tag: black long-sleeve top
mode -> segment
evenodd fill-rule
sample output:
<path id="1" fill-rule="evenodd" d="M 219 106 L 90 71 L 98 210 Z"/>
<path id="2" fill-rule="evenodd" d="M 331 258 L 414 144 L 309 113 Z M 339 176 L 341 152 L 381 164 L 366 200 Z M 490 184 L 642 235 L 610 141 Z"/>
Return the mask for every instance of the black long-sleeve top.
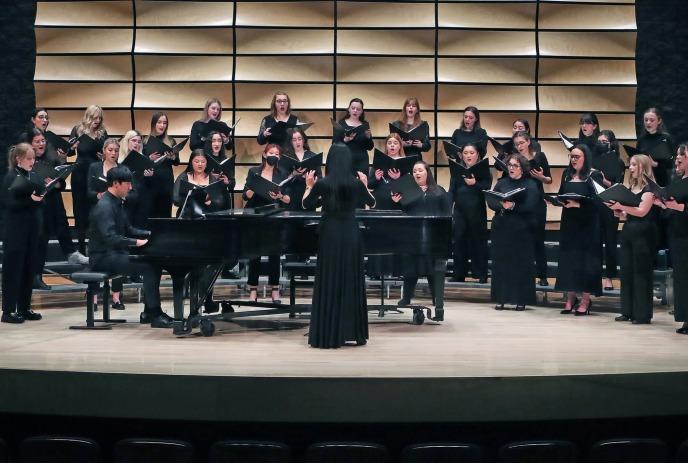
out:
<path id="1" fill-rule="evenodd" d="M 47 152 L 42 156 L 36 156 L 35 164 L 34 165 L 34 169 L 39 165 L 41 165 L 50 168 L 54 168 L 60 164 L 57 159 L 49 156 Z M 59 194 L 66 189 L 65 181 L 61 180 L 49 193 L 48 191 L 47 195 L 52 195 Z"/>
<path id="2" fill-rule="evenodd" d="M 100 160 L 98 153 L 102 152 L 104 142 L 109 137 L 106 131 L 102 137 L 95 139 L 89 136 L 85 140 L 81 140 L 76 149 L 77 153 L 76 163 L 90 164 Z M 70 135 L 71 138 L 80 136 L 79 131 L 79 126 L 74 126 Z"/>
<path id="3" fill-rule="evenodd" d="M 203 135 L 203 128 L 206 122 L 202 120 L 196 120 L 192 125 L 189 138 L 189 146 L 192 151 L 196 149 L 203 149 L 205 145 L 205 139 Z M 225 149 L 229 151 L 233 150 L 234 146 L 234 133 L 232 132 L 228 135 L 229 140 L 225 145 Z"/>
<path id="4" fill-rule="evenodd" d="M 89 235 L 89 253 L 92 258 L 109 254 L 127 254 L 127 249 L 131 246 L 136 246 L 136 239 L 144 239 L 151 235 L 149 231 L 135 228 L 131 226 L 124 208 L 124 201 L 107 191 L 105 193 L 91 211 Z"/>
<path id="5" fill-rule="evenodd" d="M 281 207 L 289 207 L 289 205 L 277 200 L 268 200 L 254 193 L 254 195 L 249 199 L 245 193 L 251 188 L 249 188 L 246 181 L 242 195 L 245 208 L 253 208 L 277 203 Z M 277 167 L 276 165 L 273 170 L 272 182 L 278 184 L 287 179 L 288 175 Z M 252 172 L 260 176 L 264 167 L 261 166 L 250 167 L 247 177 L 251 175 Z M 294 200 L 291 196 L 291 187 L 289 186 L 283 190 L 283 194 L 290 196 L 290 202 Z"/>
<path id="6" fill-rule="evenodd" d="M 198 205 L 204 213 L 220 211 L 230 208 L 231 200 L 230 195 L 233 188 L 233 184 L 231 181 L 226 187 L 221 197 L 211 198 L 211 202 L 208 206 L 204 201 L 199 201 Z M 181 195 L 181 184 L 182 180 L 192 183 L 189 177 L 189 172 L 182 172 L 177 178 L 174 183 L 173 194 L 173 204 L 179 208 L 182 208 L 187 197 Z M 219 175 L 210 173 L 209 184 L 219 180 Z"/>
<path id="7" fill-rule="evenodd" d="M 623 161 L 619 156 L 618 152 L 611 150 L 606 153 L 601 153 L 597 150 L 593 150 L 592 159 L 592 163 L 593 167 L 603 173 L 605 178 L 613 184 L 618 183 L 623 183 L 624 176 L 626 167 Z M 620 174 L 616 174 L 610 171 L 610 169 L 601 169 L 601 167 L 607 158 L 610 158 L 618 164 Z"/>
<path id="8" fill-rule="evenodd" d="M 656 132 L 655 134 L 644 133 L 639 139 L 638 137 L 637 148 L 640 152 L 651 156 L 651 152 L 656 151 L 660 145 L 665 145 L 668 150 L 672 155 L 671 159 L 654 159 L 658 164 L 653 170 L 656 182 L 661 186 L 665 186 L 670 182 L 671 174 L 674 164 L 673 155 L 676 150 L 672 137 L 667 133 Z"/>
<path id="9" fill-rule="evenodd" d="M 27 171 L 19 167 L 15 167 L 14 169 L 10 169 L 5 176 L 2 187 L 3 201 L 3 210 L 7 213 L 6 217 L 9 218 L 10 215 L 32 215 L 41 213 L 43 206 L 43 201 L 38 202 L 33 200 L 30 193 L 25 193 L 14 190 L 8 190 L 19 174 L 38 185 L 42 183 L 36 174 Z M 39 215 L 34 216 L 39 218 Z"/>
<path id="10" fill-rule="evenodd" d="M 267 115 L 262 119 L 257 137 L 257 141 L 259 145 L 264 145 L 269 143 L 276 144 L 285 149 L 288 145 L 289 140 L 285 137 L 275 136 L 278 134 L 273 134 L 266 138 L 263 133 L 266 128 L 272 128 L 277 124 L 277 120 L 271 115 Z M 295 127 L 298 121 L 298 117 L 294 114 L 290 114 L 288 120 L 285 122 L 291 127 Z"/>
<path id="11" fill-rule="evenodd" d="M 167 187 L 169 192 L 171 193 L 174 180 L 173 167 L 180 164 L 179 156 L 178 155 L 173 159 L 166 158 L 155 165 L 153 176 L 149 178 L 149 182 L 156 185 L 156 187 Z M 147 144 L 150 137 L 146 137 L 143 146 L 143 154 L 148 157 L 153 151 L 152 147 L 148 147 Z M 168 146 L 174 146 L 176 142 L 175 138 L 169 137 L 169 142 Z M 161 142 L 165 143 L 165 139 L 161 136 L 156 136 Z M 162 156 L 166 153 L 157 153 Z"/>
<path id="12" fill-rule="evenodd" d="M 491 189 L 492 181 L 492 176 L 488 170 L 488 175 L 484 177 L 477 177 L 475 185 L 467 185 L 463 178 L 451 178 L 449 191 L 451 200 L 459 207 L 468 206 L 473 206 L 479 203 L 483 208 L 485 199 L 483 191 Z"/>
<path id="13" fill-rule="evenodd" d="M 475 143 L 479 149 L 479 155 L 481 159 L 485 156 L 487 151 L 488 135 L 484 128 L 475 129 L 472 131 L 466 131 L 459 128 L 453 132 L 451 140 L 452 144 L 462 147 L 469 143 Z"/>
<path id="14" fill-rule="evenodd" d="M 340 130 L 336 130 L 333 135 L 332 140 L 333 143 L 341 142 L 348 146 L 351 152 L 352 156 L 353 173 L 359 171 L 365 174 L 368 170 L 369 163 L 368 150 L 373 149 L 374 145 L 373 138 L 368 138 L 365 134 L 360 133 L 348 143 L 344 142 L 345 131 Z M 345 120 L 340 120 L 339 123 L 345 130 L 354 129 L 355 127 L 347 124 Z"/>
<path id="15" fill-rule="evenodd" d="M 422 197 L 416 201 L 401 208 L 404 212 L 410 215 L 445 216 L 450 215 L 451 207 L 450 197 L 444 189 L 438 184 L 427 189 Z"/>
<path id="16" fill-rule="evenodd" d="M 662 216 L 668 219 L 669 223 L 669 233 L 672 239 L 688 239 L 688 206 L 686 206 L 683 212 L 670 209 L 666 209 L 662 211 Z M 688 178 L 675 178 L 671 183 L 688 182 Z"/>
<path id="17" fill-rule="evenodd" d="M 551 170 L 545 153 L 540 151 L 535 154 L 533 158 L 541 168 L 544 176 L 551 178 Z M 544 184 L 539 180 L 533 177 L 533 180 L 535 181 L 542 199 L 544 196 Z M 529 171 L 526 175 L 530 176 Z"/>
<path id="18" fill-rule="evenodd" d="M 501 178 L 494 187 L 494 191 L 505 193 L 521 187 L 526 189 L 513 201 L 515 205 L 513 209 L 507 210 L 502 207 L 500 203 L 488 202 L 488 206 L 497 213 L 506 214 L 518 214 L 528 221 L 531 225 L 535 225 L 535 213 L 540 201 L 540 194 L 535 180 L 524 175 L 520 179 L 515 180 L 507 176 Z"/>
<path id="19" fill-rule="evenodd" d="M 97 183 L 95 179 L 99 177 L 106 178 L 106 174 L 104 172 L 104 167 L 103 162 L 97 162 L 99 163 L 94 163 L 89 166 L 88 175 L 88 187 L 87 194 L 89 201 L 93 204 L 98 203 L 98 192 Z M 131 190 L 128 196 L 132 194 Z"/>
<path id="20" fill-rule="evenodd" d="M 302 201 L 306 188 L 304 176 L 296 174 L 294 174 L 295 176 L 290 186 L 290 203 L 287 207 L 292 210 L 304 210 L 302 206 Z M 303 156 L 303 160 L 316 156 L 316 153 L 306 149 Z M 315 169 L 315 176 L 317 180 L 322 177 L 322 168 Z M 296 159 L 297 157 L 293 152 L 289 155 Z M 283 172 L 287 176 L 293 174 L 290 172 Z M 307 210 L 315 210 L 317 206 L 316 207 Z"/>
<path id="21" fill-rule="evenodd" d="M 422 144 L 422 148 L 418 148 L 414 146 L 404 146 L 404 152 L 406 156 L 410 156 L 417 155 L 421 161 L 422 159 L 422 153 L 431 150 L 431 144 L 429 135 L 429 126 L 426 121 L 422 121 L 418 124 L 419 130 L 420 130 L 428 134 L 421 140 Z M 409 130 L 414 127 L 408 127 L 401 121 L 398 120 L 391 123 L 395 126 L 403 130 Z"/>

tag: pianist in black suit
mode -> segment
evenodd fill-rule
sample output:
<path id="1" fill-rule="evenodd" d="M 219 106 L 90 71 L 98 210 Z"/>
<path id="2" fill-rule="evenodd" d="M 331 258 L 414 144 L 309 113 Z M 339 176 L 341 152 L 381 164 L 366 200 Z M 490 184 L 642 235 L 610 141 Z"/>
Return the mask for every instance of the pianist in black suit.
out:
<path id="1" fill-rule="evenodd" d="M 375 205 L 374 199 L 367 189 L 367 177 L 362 173 L 352 174 L 352 156 L 350 150 L 343 143 L 334 143 L 330 149 L 327 158 L 326 177 L 317 181 L 312 171 L 306 175 L 306 191 L 303 201 L 306 208 L 321 199 L 323 203 L 323 215 L 319 227 L 318 257 L 314 289 L 308 342 L 312 347 L 325 348 L 337 348 L 349 342 L 359 345 L 366 344 L 368 336 L 368 323 L 362 240 L 358 222 L 355 216 L 355 210 L 361 201 L 370 207 Z"/>
<path id="2" fill-rule="evenodd" d="M 397 303 L 401 307 L 408 306 L 413 298 L 418 278 L 424 275 L 428 277 L 435 305 L 436 315 L 433 319 L 439 321 L 444 320 L 443 297 L 445 278 L 446 260 L 429 257 L 409 257 L 404 258 L 403 298 Z M 445 190 L 435 182 L 434 177 L 427 163 L 418 160 L 413 167 L 412 174 L 416 182 L 424 192 L 423 197 L 402 208 L 409 215 L 449 216 L 451 208 L 450 198 Z M 397 193 L 392 196 L 394 202 L 400 203 L 402 195 Z"/>
<path id="3" fill-rule="evenodd" d="M 451 142 L 456 145 L 462 148 L 469 143 L 474 143 L 480 150 L 480 158 L 484 157 L 486 153 L 488 140 L 488 135 L 485 129 L 481 128 L 480 117 L 480 112 L 475 106 L 469 106 L 464 109 L 460 125 L 454 132 L 452 136 Z"/>
<path id="4" fill-rule="evenodd" d="M 205 102 L 202 118 L 194 122 L 191 129 L 189 144 L 191 150 L 202 149 L 206 141 L 207 133 L 204 127 L 206 123 L 212 119 L 213 120 L 220 121 L 222 116 L 222 104 L 218 98 L 211 98 Z M 232 150 L 234 146 L 233 137 L 222 134 L 222 136 L 225 147 L 228 150 Z"/>
<path id="5" fill-rule="evenodd" d="M 348 146 L 352 155 L 353 169 L 352 173 L 358 172 L 367 173 L 369 163 L 368 150 L 373 149 L 374 145 L 371 131 L 369 129 L 362 133 L 353 132 L 347 135 L 344 130 L 335 130 L 333 134 L 332 143 L 342 142 Z M 339 120 L 339 124 L 346 130 L 354 129 L 366 122 L 363 101 L 359 98 L 353 98 L 349 103 L 345 117 Z"/>
<path id="6" fill-rule="evenodd" d="M 176 144 L 176 140 L 172 137 L 168 135 L 169 120 L 167 114 L 160 112 L 155 112 L 152 116 L 149 135 L 144 138 L 143 154 L 147 156 L 154 161 L 158 161 L 163 155 L 167 158 L 159 161 L 154 170 L 153 176 L 150 179 L 150 196 L 151 207 L 149 217 L 155 217 L 168 218 L 171 216 L 172 198 L 174 180 L 173 173 L 173 166 L 179 165 L 179 158 L 178 154 L 172 151 L 165 153 L 161 153 L 155 152 L 150 149 L 148 144 L 151 139 L 156 138 L 166 145 L 172 147 Z"/>
<path id="7" fill-rule="evenodd" d="M 270 144 L 274 144 L 278 145 L 283 149 L 287 149 L 289 142 L 288 138 L 284 136 L 284 133 L 278 134 L 273 134 L 271 130 L 278 122 L 284 122 L 291 127 L 295 127 L 298 121 L 298 117 L 291 113 L 291 104 L 289 96 L 284 92 L 276 92 L 273 96 L 270 108 L 271 113 L 262 119 L 257 138 L 257 142 L 261 145 Z"/>
<path id="8" fill-rule="evenodd" d="M 261 165 L 250 168 L 248 175 L 256 174 L 278 185 L 288 177 L 278 166 L 282 150 L 277 144 L 268 144 L 265 148 L 262 158 Z M 281 190 L 276 194 L 270 192 L 271 200 L 266 199 L 258 195 L 245 184 L 242 196 L 245 202 L 245 208 L 253 208 L 272 204 L 276 204 L 287 208 L 291 200 L 288 190 Z M 269 256 L 269 284 L 272 288 L 271 297 L 273 302 L 279 303 L 279 271 L 280 255 Z M 257 290 L 260 267 L 260 257 L 249 260 L 248 283 L 250 291 L 249 298 L 252 302 L 257 300 Z"/>
<path id="9" fill-rule="evenodd" d="M 144 309 L 140 317 L 141 323 L 150 323 L 152 327 L 168 328 L 172 326 L 172 319 L 161 311 L 159 288 L 161 269 L 142 263 L 131 262 L 128 253 L 128 247 L 141 247 L 147 243 L 150 232 L 132 227 L 124 210 L 123 201 L 132 188 L 133 175 L 126 166 L 119 166 L 109 170 L 106 177 L 108 189 L 92 210 L 89 235 L 89 248 L 92 270 L 127 275 L 143 275 L 144 293 Z"/>
<path id="10" fill-rule="evenodd" d="M 299 128 L 287 129 L 287 133 L 290 140 L 289 147 L 286 154 L 291 157 L 300 161 L 316 156 L 316 153 L 310 150 L 306 134 Z M 295 178 L 291 184 L 290 191 L 290 209 L 295 210 L 303 210 L 302 199 L 305 192 L 305 176 L 306 172 L 304 168 L 301 169 L 295 169 L 287 174 L 294 176 Z M 316 178 L 322 177 L 322 168 L 315 169 Z M 314 205 L 310 210 L 314 211 L 318 205 Z"/>
<path id="11" fill-rule="evenodd" d="M 430 150 L 431 148 L 429 133 L 429 127 L 427 122 L 421 119 L 419 99 L 412 97 L 406 99 L 402 107 L 402 111 L 398 120 L 391 123 L 395 126 L 407 132 L 417 127 L 425 131 L 428 135 L 421 140 L 417 139 L 408 140 L 403 142 L 404 150 L 407 156 L 417 155 L 422 160 L 422 153 Z"/>

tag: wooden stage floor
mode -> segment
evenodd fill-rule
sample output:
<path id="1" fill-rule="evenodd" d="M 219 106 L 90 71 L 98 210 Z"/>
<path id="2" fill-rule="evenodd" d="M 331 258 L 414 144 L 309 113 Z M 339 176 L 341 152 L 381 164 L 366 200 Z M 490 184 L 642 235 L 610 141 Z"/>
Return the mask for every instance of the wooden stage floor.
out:
<path id="1" fill-rule="evenodd" d="M 142 304 L 128 303 L 126 312 L 113 311 L 113 318 L 123 317 L 132 322 L 105 331 L 75 331 L 66 327 L 84 322 L 83 303 L 44 301 L 44 307 L 71 306 L 39 309 L 46 317 L 41 321 L 0 327 L 0 412 L 210 420 L 290 422 L 463 422 L 506 421 L 673 415 L 688 413 L 688 337 L 675 334 L 676 324 L 666 308 L 657 306 L 652 326 L 615 322 L 614 300 L 596 301 L 601 309 L 588 317 L 560 316 L 561 301 L 523 311 L 494 311 L 485 291 L 463 292 L 446 301 L 445 322 L 410 325 L 411 310 L 381 318 L 370 312 L 370 339 L 367 346 L 322 350 L 307 346 L 308 317 L 252 317 L 235 323 L 219 323 L 214 337 L 174 338 L 169 331 L 137 324 Z M 11 401 L 18 390 L 34 393 L 36 400 L 29 403 Z M 163 395 L 176 405 L 161 411 L 154 398 Z M 171 313 L 171 302 L 165 301 L 164 308 Z"/>

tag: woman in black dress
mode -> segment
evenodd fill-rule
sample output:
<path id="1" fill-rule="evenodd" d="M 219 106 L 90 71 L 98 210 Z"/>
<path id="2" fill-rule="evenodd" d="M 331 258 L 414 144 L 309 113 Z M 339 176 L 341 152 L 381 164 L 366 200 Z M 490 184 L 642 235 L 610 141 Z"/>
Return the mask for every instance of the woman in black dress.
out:
<path id="1" fill-rule="evenodd" d="M 48 129 L 49 123 L 49 116 L 48 111 L 44 108 L 36 108 L 33 113 L 30 120 L 31 122 L 27 132 L 30 136 L 32 129 L 37 129 L 42 132 L 46 140 L 46 154 L 56 162 L 63 165 L 66 161 L 68 156 L 71 156 L 75 154 L 73 149 L 69 149 L 65 151 L 55 145 L 60 137 Z"/>
<path id="2" fill-rule="evenodd" d="M 504 143 L 503 148 L 503 156 L 498 153 L 498 157 L 503 161 L 508 155 L 518 153 L 513 141 L 513 136 L 520 132 L 526 132 L 530 137 L 532 151 L 536 153 L 542 151 L 539 142 L 532 136 L 529 121 L 526 119 L 516 119 L 512 125 L 512 138 Z M 502 171 L 499 165 L 495 165 L 496 169 Z"/>
<path id="3" fill-rule="evenodd" d="M 222 106 L 221 101 L 217 98 L 211 98 L 205 102 L 202 118 L 193 123 L 190 134 L 189 145 L 191 150 L 201 149 L 204 148 L 209 132 L 207 124 L 210 120 L 221 122 L 222 112 Z M 223 133 L 221 136 L 226 150 L 233 150 L 234 144 L 232 133 L 227 135 Z"/>
<path id="4" fill-rule="evenodd" d="M 72 129 L 70 136 L 79 138 L 79 142 L 76 147 L 77 155 L 76 162 L 77 166 L 71 175 L 71 185 L 73 200 L 73 211 L 80 253 L 85 253 L 85 238 L 89 225 L 90 203 L 88 199 L 88 169 L 91 164 L 99 161 L 104 140 L 108 138 L 107 130 L 104 124 L 104 112 L 99 106 L 93 105 L 87 108 L 81 122 Z"/>
<path id="5" fill-rule="evenodd" d="M 279 169 L 278 163 L 282 152 L 281 147 L 275 144 L 267 144 L 263 152 L 261 165 L 250 168 L 242 196 L 245 202 L 245 208 L 253 208 L 277 203 L 280 207 L 289 207 L 291 200 L 289 189 L 276 193 L 270 192 L 270 200 L 260 196 L 250 189 L 248 177 L 252 175 L 257 175 L 278 185 L 289 176 Z M 274 303 L 279 303 L 279 287 L 280 255 L 270 255 L 269 260 L 269 268 L 268 283 L 272 287 L 271 298 Z M 248 276 L 249 296 L 250 301 L 257 301 L 257 290 L 260 268 L 260 256 L 249 260 Z"/>
<path id="6" fill-rule="evenodd" d="M 471 259 L 471 276 L 486 284 L 488 271 L 487 220 L 484 191 L 490 189 L 492 182 L 492 178 L 488 170 L 486 175 L 480 178 L 474 176 L 470 178 L 452 178 L 450 182 L 450 197 L 454 203 L 453 212 L 454 229 L 453 244 L 453 260 L 454 264 L 453 275 L 453 281 L 464 281 L 468 271 L 468 259 Z M 480 148 L 474 143 L 467 143 L 464 147 L 462 153 L 462 164 L 467 168 L 474 166 L 480 159 Z"/>
<path id="7" fill-rule="evenodd" d="M 579 120 L 579 132 L 576 144 L 585 144 L 591 151 L 594 150 L 600 131 L 598 117 L 593 113 L 584 113 Z"/>
<path id="8" fill-rule="evenodd" d="M 2 195 L 4 199 L 5 220 L 3 224 L 6 228 L 3 241 L 2 302 L 2 314 L 0 321 L 15 324 L 22 323 L 26 320 L 39 320 L 43 317 L 31 309 L 32 285 L 37 256 L 37 248 L 39 244 L 43 203 L 43 197 L 22 189 L 10 190 L 17 177 L 21 176 L 38 184 L 39 180 L 31 171 L 35 162 L 35 154 L 31 146 L 25 142 L 11 147 L 9 154 L 9 170 L 5 176 L 2 188 Z"/>
<path id="9" fill-rule="evenodd" d="M 435 316 L 432 320 L 439 321 L 444 321 L 443 297 L 445 278 L 446 260 L 429 257 L 404 256 L 403 298 L 398 302 L 398 306 L 402 307 L 410 305 L 415 293 L 417 283 L 419 276 L 427 276 L 435 304 Z M 428 164 L 423 161 L 417 161 L 413 167 L 412 175 L 417 184 L 424 192 L 423 197 L 402 208 L 405 213 L 413 215 L 450 216 L 451 204 L 448 194 L 441 186 L 437 185 Z M 399 203 L 403 196 L 397 193 L 392 196 L 394 202 Z"/>
<path id="10" fill-rule="evenodd" d="M 596 195 L 591 179 L 591 150 L 584 144 L 578 144 L 570 151 L 570 163 L 563 176 L 558 194 L 573 193 L 583 196 L 589 199 L 578 201 L 572 200 L 566 201 L 561 218 L 559 249 L 559 258 L 555 288 L 567 292 L 567 301 L 562 314 L 569 314 L 575 311 L 575 315 L 588 315 L 591 302 L 590 295 L 600 296 L 602 292 L 601 282 L 602 260 L 601 233 Z M 582 300 L 576 308 L 576 292 L 582 292 Z"/>
<path id="11" fill-rule="evenodd" d="M 529 164 L 529 169 L 528 173 L 536 182 L 540 194 L 540 198 L 536 212 L 535 235 L 535 240 L 534 244 L 535 248 L 536 273 L 538 280 L 538 284 L 542 286 L 548 286 L 547 273 L 547 261 L 545 249 L 545 235 L 547 208 L 544 198 L 544 184 L 552 184 L 552 179 L 549 165 L 545 153 L 536 149 L 532 142 L 530 135 L 526 132 L 518 132 L 511 138 L 517 153 L 525 157 Z"/>
<path id="12" fill-rule="evenodd" d="M 601 130 L 592 155 L 593 159 L 592 166 L 603 174 L 602 185 L 607 188 L 617 183 L 623 183 L 624 175 L 626 167 L 623 161 L 619 156 L 619 146 L 613 130 Z M 604 290 L 613 290 L 612 278 L 617 278 L 617 256 L 619 220 L 608 207 L 598 207 L 602 232 L 602 239 L 604 246 L 604 264 L 602 285 Z"/>
<path id="13" fill-rule="evenodd" d="M 151 182 L 155 169 L 147 169 L 142 172 L 132 172 L 133 176 L 132 189 L 126 197 L 126 208 L 131 224 L 137 228 L 145 228 L 146 221 L 150 215 L 152 204 L 149 199 L 151 194 L 152 187 Z M 120 147 L 118 163 L 122 164 L 132 151 L 142 154 L 143 146 L 143 140 L 142 136 L 138 131 L 130 130 L 125 134 L 120 143 Z"/>
<path id="14" fill-rule="evenodd" d="M 163 112 L 155 112 L 152 116 L 149 135 L 144 138 L 143 154 L 147 156 L 154 161 L 158 161 L 160 157 L 164 156 L 167 158 L 159 161 L 156 165 L 153 175 L 149 180 L 150 186 L 149 198 L 147 200 L 150 204 L 150 217 L 154 217 L 167 218 L 171 216 L 172 200 L 174 181 L 173 166 L 179 165 L 179 155 L 172 151 L 162 153 L 155 151 L 155 145 L 150 144 L 151 140 L 155 138 L 167 146 L 172 147 L 176 144 L 176 140 L 168 135 L 169 120 L 167 115 Z"/>
<path id="15" fill-rule="evenodd" d="M 406 99 L 402 107 L 402 111 L 398 120 L 391 123 L 395 126 L 407 132 L 415 129 L 425 136 L 417 139 L 412 138 L 403 142 L 403 146 L 406 156 L 418 155 L 419 160 L 422 160 L 422 153 L 430 150 L 431 146 L 429 134 L 429 126 L 427 122 L 421 119 L 419 99 L 412 97 Z"/>
<path id="16" fill-rule="evenodd" d="M 309 149 L 308 138 L 302 130 L 298 128 L 292 128 L 287 130 L 288 137 L 290 141 L 286 155 L 301 162 L 302 161 L 317 155 Z M 305 183 L 305 168 L 300 169 L 295 169 L 287 174 L 295 177 L 290 186 L 290 197 L 291 195 L 290 209 L 295 210 L 303 210 L 302 201 L 306 186 Z M 316 178 L 322 177 L 322 169 L 320 168 L 314 170 Z M 307 210 L 315 211 L 315 206 Z"/>
<path id="17" fill-rule="evenodd" d="M 653 266 L 656 250 L 657 237 L 656 210 L 653 206 L 654 196 L 650 191 L 643 174 L 653 179 L 651 157 L 644 155 L 633 155 L 629 162 L 629 171 L 630 175 L 629 188 L 640 200 L 640 205 L 636 207 L 630 206 L 625 206 L 615 202 L 606 203 L 615 213 L 618 217 L 627 220 L 620 235 L 621 316 L 616 317 L 615 321 L 631 321 L 635 324 L 650 324 L 653 314 Z"/>
<path id="18" fill-rule="evenodd" d="M 506 163 L 510 174 L 502 178 L 495 184 L 494 191 L 505 193 L 518 188 L 526 189 L 511 200 L 496 201 L 489 199 L 487 205 L 496 212 L 492 222 L 491 237 L 493 248 L 493 258 L 491 288 L 491 299 L 497 303 L 495 310 L 503 310 L 506 303 L 516 304 L 516 311 L 524 311 L 526 304 L 536 304 L 534 253 L 534 231 L 535 216 L 539 200 L 539 192 L 535 181 L 527 175 L 529 167 L 528 160 L 517 154 L 508 157 Z"/>
<path id="19" fill-rule="evenodd" d="M 306 175 L 306 190 L 303 200 L 305 209 L 320 198 L 323 202 L 323 215 L 319 227 L 318 255 L 308 341 L 312 347 L 325 348 L 336 348 L 353 341 L 358 345 L 366 344 L 368 336 L 367 306 L 362 241 L 358 222 L 355 216 L 355 210 L 360 200 L 369 206 L 374 206 L 374 199 L 367 189 L 367 177 L 359 171 L 356 177 L 352 175 L 352 156 L 347 146 L 336 142 L 329 150 L 326 168 L 327 176 L 317 181 L 312 171 Z"/>
<path id="20" fill-rule="evenodd" d="M 643 132 L 637 142 L 637 147 L 638 151 L 651 157 L 652 169 L 657 182 L 660 186 L 664 186 L 668 184 L 673 168 L 673 161 L 671 157 L 664 159 L 656 159 L 652 158 L 653 153 L 662 152 L 674 153 L 674 142 L 670 134 L 667 132 L 662 115 L 657 108 L 648 108 L 643 115 Z"/>
<path id="21" fill-rule="evenodd" d="M 342 142 L 350 148 L 352 159 L 352 173 L 360 172 L 364 174 L 368 172 L 369 159 L 368 154 L 368 150 L 373 149 L 374 145 L 371 132 L 369 126 L 363 133 L 353 132 L 347 135 L 345 130 L 354 129 L 364 124 L 368 125 L 365 117 L 363 101 L 359 98 L 353 98 L 349 103 L 345 117 L 338 122 L 344 130 L 339 130 L 335 129 L 332 140 L 333 143 Z"/>
<path id="22" fill-rule="evenodd" d="M 471 106 L 464 108 L 462 120 L 459 127 L 454 132 L 452 136 L 451 142 L 462 149 L 467 143 L 474 143 L 480 149 L 480 159 L 484 157 L 487 151 L 488 135 L 485 129 L 481 128 L 480 119 L 480 112 L 476 107 Z"/>
<path id="23" fill-rule="evenodd" d="M 674 284 L 674 318 L 676 322 L 681 322 L 682 326 L 675 331 L 679 334 L 688 334 L 688 288 L 682 283 L 688 281 L 688 209 L 685 203 L 688 198 L 681 198 L 670 198 L 664 201 L 656 198 L 653 203 L 664 210 L 663 215 L 667 216 L 669 232 L 670 255 L 672 259 L 673 275 L 673 280 L 679 284 Z M 675 175 L 671 185 L 688 183 L 688 143 L 679 145 L 675 159 Z"/>
<path id="24" fill-rule="evenodd" d="M 270 108 L 271 113 L 262 119 L 257 138 L 257 142 L 261 145 L 270 144 L 276 144 L 283 150 L 287 149 L 289 144 L 289 139 L 284 131 L 273 133 L 272 128 L 279 122 L 285 122 L 288 127 L 295 127 L 298 121 L 298 117 L 291 113 L 291 104 L 289 96 L 284 92 L 276 92 L 273 96 Z"/>
<path id="25" fill-rule="evenodd" d="M 401 172 L 397 169 L 390 169 L 385 172 L 381 169 L 376 169 L 371 166 L 368 177 L 368 186 L 376 200 L 376 209 L 393 210 L 399 209 L 398 205 L 392 201 L 391 181 L 401 178 Z M 388 136 L 385 142 L 385 154 L 391 158 L 398 159 L 406 156 L 404 151 L 403 142 L 401 138 L 398 134 L 394 133 Z"/>

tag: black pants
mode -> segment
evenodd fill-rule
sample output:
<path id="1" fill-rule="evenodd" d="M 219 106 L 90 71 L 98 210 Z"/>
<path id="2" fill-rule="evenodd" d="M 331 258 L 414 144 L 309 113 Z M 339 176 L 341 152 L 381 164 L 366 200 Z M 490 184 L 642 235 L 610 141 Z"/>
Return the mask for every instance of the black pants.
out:
<path id="1" fill-rule="evenodd" d="M 454 223 L 454 239 L 453 258 L 454 262 L 453 277 L 460 279 L 466 278 L 468 271 L 468 259 L 471 259 L 471 274 L 473 278 L 486 278 L 488 257 L 487 242 L 487 231 L 485 203 L 465 208 L 456 206 L 453 213 Z"/>
<path id="2" fill-rule="evenodd" d="M 535 214 L 535 227 L 533 231 L 534 239 L 534 249 L 536 268 L 536 274 L 537 278 L 547 278 L 547 259 L 545 247 L 545 238 L 546 220 L 547 206 L 544 200 L 536 207 Z"/>
<path id="3" fill-rule="evenodd" d="M 127 254 L 115 253 L 104 255 L 91 255 L 91 268 L 95 271 L 123 275 L 143 275 L 144 303 L 144 311 L 153 317 L 162 313 L 160 299 L 160 293 L 159 288 L 162 270 L 159 267 L 150 265 L 146 263 L 131 262 Z M 113 291 L 117 291 L 113 282 Z"/>
<path id="4" fill-rule="evenodd" d="M 2 311 L 9 313 L 17 311 L 21 313 L 31 309 L 32 282 L 34 278 L 41 224 L 41 211 L 31 210 L 16 212 L 8 212 L 6 218 L 6 231 L 3 246 L 2 293 Z"/>
<path id="5" fill-rule="evenodd" d="M 436 309 L 443 309 L 446 264 L 446 260 L 442 259 L 434 259 L 432 262 L 432 271 L 428 273 L 427 277 L 434 303 Z M 405 275 L 403 279 L 403 297 L 411 301 L 415 295 L 415 290 L 419 276 L 414 272 L 410 272 Z"/>
<path id="6" fill-rule="evenodd" d="M 92 205 L 88 197 L 88 172 L 90 163 L 85 162 L 78 163 L 76 168 L 71 175 L 71 185 L 73 201 L 73 213 L 75 221 L 75 225 L 80 251 L 85 253 L 85 242 L 87 231 L 89 227 L 89 216 Z"/>
<path id="7" fill-rule="evenodd" d="M 653 315 L 653 264 L 656 251 L 656 231 L 654 223 L 634 221 L 625 224 L 621 234 L 620 263 L 621 291 L 621 313 L 634 320 L 645 321 L 651 320 Z"/>
<path id="8" fill-rule="evenodd" d="M 48 242 L 52 236 L 57 238 L 62 251 L 65 256 L 72 254 L 76 249 L 72 241 L 65 209 L 60 191 L 54 191 L 45 196 L 43 212 L 43 223 L 41 239 L 38 244 L 35 274 L 39 275 L 43 274 L 47 253 Z"/>
<path id="9" fill-rule="evenodd" d="M 610 209 L 605 207 L 600 207 L 600 222 L 602 230 L 602 238 L 604 246 L 604 270 L 603 275 L 607 278 L 615 278 L 617 275 L 617 262 L 618 230 L 619 219 L 615 217 Z"/>
<path id="10" fill-rule="evenodd" d="M 269 285 L 277 287 L 279 285 L 280 267 L 280 255 L 274 255 L 272 256 L 268 256 L 269 261 L 268 266 L 268 275 Z M 247 281 L 248 285 L 253 287 L 257 286 L 260 273 L 260 257 L 249 260 L 248 278 Z"/>

